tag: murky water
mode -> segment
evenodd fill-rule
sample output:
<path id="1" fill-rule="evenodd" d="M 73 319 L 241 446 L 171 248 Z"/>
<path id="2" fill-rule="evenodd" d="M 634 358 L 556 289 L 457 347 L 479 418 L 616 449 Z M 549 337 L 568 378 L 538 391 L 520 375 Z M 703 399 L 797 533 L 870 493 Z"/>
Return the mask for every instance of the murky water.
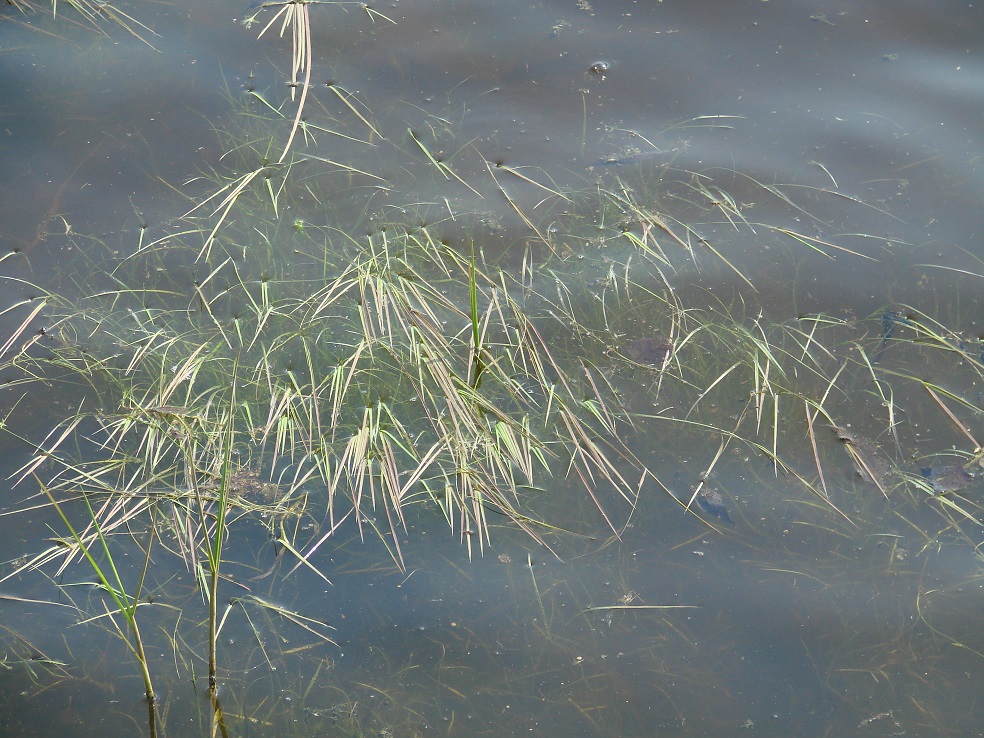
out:
<path id="1" fill-rule="evenodd" d="M 972 458 L 982 432 L 980 229 L 984 10 L 967 2 L 456 2 L 402 0 L 390 4 L 312 4 L 313 84 L 297 149 L 322 158 L 296 165 L 272 215 L 233 214 L 228 238 L 252 249 L 266 239 L 283 283 L 315 281 L 310 249 L 321 233 L 377 234 L 401 221 L 519 274 L 529 251 L 549 266 L 525 276 L 527 302 L 557 356 L 587 366 L 632 415 L 619 432 L 652 475 L 633 478 L 635 506 L 601 483 L 591 500 L 574 472 L 525 490 L 524 505 L 552 525 L 542 546 L 493 516 L 491 546 L 469 560 L 467 540 L 425 505 L 411 505 L 401 545 L 404 572 L 369 527 L 345 520 L 314 561 L 333 583 L 279 559 L 264 518 L 243 517 L 230 544 L 227 597 L 233 598 L 222 632 L 223 704 L 235 735 L 872 735 L 980 735 L 983 674 L 980 466 Z M 179 216 L 216 191 L 216 177 L 240 177 L 267 146 L 270 182 L 281 182 L 276 158 L 295 111 L 288 90 L 290 47 L 255 9 L 215 0 L 166 6 L 135 2 L 125 10 L 156 32 L 143 42 L 110 22 L 103 37 L 60 8 L 57 20 L 4 7 L 0 29 L 0 213 L 3 340 L 30 316 L 38 286 L 86 295 L 113 288 L 113 278 L 192 291 L 213 269 L 176 248 L 161 257 L 160 274 L 121 258 L 187 228 Z M 99 623 L 61 630 L 79 619 L 49 578 L 25 571 L 1 584 L 0 725 L 8 735 L 88 735 L 145 724 L 140 681 L 122 642 Z M 196 734 L 206 729 L 200 593 L 177 560 L 153 576 L 148 620 L 167 733 Z M 3 495 L 0 546 L 4 577 L 44 547 L 61 523 L 26 481 Z M 7 366 L 0 397 L 19 434 L 37 444 L 87 391 L 25 391 Z M 973 475 L 956 494 L 934 494 L 932 470 L 959 464 Z M 658 269 L 644 265 L 621 234 L 658 241 L 667 259 Z M 25 442 L 4 438 L 4 478 L 28 461 Z M 657 336 L 665 346 L 656 362 L 639 359 L 632 342 Z M 657 212 L 667 230 L 630 218 L 629 200 Z M 776 352 L 742 364 L 734 356 L 760 340 Z M 98 592 L 67 588 L 85 610 L 101 612 Z M 76 566 L 58 583 L 86 583 L 92 573 Z M 698 505 L 705 487 L 727 514 Z M 243 307 L 216 302 L 217 323 Z M 697 315 L 689 327 L 670 304 Z M 42 312 L 22 336 L 46 327 Z M 298 525 L 325 524 L 311 512 Z M 615 208 L 597 192 L 620 194 Z"/>

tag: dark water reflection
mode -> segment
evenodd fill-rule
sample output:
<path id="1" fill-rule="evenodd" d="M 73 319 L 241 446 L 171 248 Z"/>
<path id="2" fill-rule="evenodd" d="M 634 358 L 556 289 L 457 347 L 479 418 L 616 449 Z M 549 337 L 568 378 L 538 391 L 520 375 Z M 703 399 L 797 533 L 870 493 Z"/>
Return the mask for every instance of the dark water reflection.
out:
<path id="1" fill-rule="evenodd" d="M 705 253 L 696 264 L 680 255 L 672 285 L 686 307 L 722 306 L 780 324 L 814 312 L 844 318 L 838 363 L 853 342 L 877 349 L 885 306 L 909 305 L 970 340 L 981 336 L 981 175 L 984 11 L 968 2 L 457 2 L 403 0 L 389 4 L 312 6 L 317 90 L 306 121 L 346 136 L 314 131 L 336 160 L 373 175 L 306 173 L 311 189 L 285 203 L 285 218 L 370 230 L 373 214 L 430 202 L 421 218 L 447 219 L 445 210 L 483 212 L 481 246 L 493 253 L 521 247 L 527 230 L 496 185 L 529 212 L 562 214 L 566 206 L 500 168 L 504 165 L 564 193 L 602 183 L 667 192 L 661 208 L 698 229 L 756 288 Z M 634 515 L 603 498 L 623 535 L 619 541 L 569 480 L 533 497 L 541 515 L 580 534 L 551 536 L 557 558 L 506 528 L 494 529 L 494 549 L 473 560 L 427 513 L 413 514 L 404 546 L 408 572 L 399 572 L 380 547 L 344 527 L 332 552 L 319 561 L 334 587 L 305 572 L 248 586 L 255 593 L 333 624 L 337 649 L 276 618 L 231 616 L 223 636 L 230 664 L 227 704 L 238 734 L 419 735 L 735 735 L 979 735 L 983 679 L 981 526 L 971 519 L 959 534 L 924 496 L 884 496 L 858 477 L 850 458 L 825 426 L 814 452 L 801 424 L 775 433 L 802 474 L 824 457 L 835 512 L 791 473 L 777 472 L 760 454 L 730 448 L 711 476 L 736 525 L 709 528 L 648 480 Z M 115 27 L 109 37 L 5 8 L 0 26 L 1 257 L 4 275 L 44 285 L 72 257 L 65 231 L 96 235 L 109 255 L 163 236 L 212 186 L 205 175 L 239 166 L 229 149 L 287 129 L 293 109 L 285 97 L 290 43 L 243 26 L 244 6 L 215 1 L 164 6 L 136 3 L 129 10 L 161 35 L 149 38 L 160 54 Z M 89 735 L 108 702 L 117 714 L 139 715 L 138 683 L 118 641 L 75 628 L 62 640 L 63 619 L 51 609 L 4 598 L 2 622 L 55 659 L 85 661 L 85 685 L 18 666 L 2 677 L 1 729 L 11 735 Z M 885 431 L 883 400 L 869 376 L 846 382 L 830 406 L 890 458 L 900 480 L 970 445 L 919 385 L 899 379 L 893 388 L 902 415 L 896 437 Z M 686 398 L 655 394 L 653 376 L 627 372 L 614 376 L 641 417 L 632 432 L 633 448 L 686 503 L 721 442 L 660 421 L 660 410 Z M 919 363 L 926 378 L 974 403 L 957 411 L 971 436 L 980 436 L 981 386 L 958 362 L 922 361 L 918 346 L 891 346 L 883 364 Z M 1 519 L 5 575 L 53 520 L 39 513 Z M 198 714 L 187 664 L 175 666 L 180 678 L 166 688 L 168 732 L 183 734 Z M 274 551 L 259 523 L 242 527 L 242 581 L 271 567 Z M 694 181 L 734 197 L 748 222 L 735 225 L 693 191 Z M 850 248 L 859 256 L 821 246 L 826 256 L 761 225 L 767 222 Z M 0 593 L 33 600 L 54 596 L 25 574 L 5 582 Z M 326 83 L 355 96 L 379 133 L 357 120 Z M 421 147 L 441 155 L 469 186 L 436 175 Z M 22 400 L 38 425 L 24 434 L 42 439 L 44 396 Z M 7 280 L 0 309 L 29 297 L 32 288 Z M 741 385 L 723 381 L 721 403 L 741 412 Z M 670 170 L 632 156 L 655 149 L 671 158 Z M 14 635 L 0 641 L 10 663 L 26 656 Z M 161 672 L 169 674 L 173 645 L 160 635 Z M 3 440 L 10 474 L 24 446 Z M 448 221 L 434 228 L 459 239 L 468 227 Z M 3 388 L 3 416 L 21 394 L 15 386 Z M 190 581 L 168 596 L 194 606 Z M 160 607 L 160 633 L 173 633 L 173 613 Z M 30 493 L 5 491 L 5 514 Z M 2 316 L 4 335 L 24 319 L 17 311 Z M 39 705 L 65 719 L 43 725 Z M 665 333 L 657 315 L 639 323 Z M 794 203 L 763 193 L 773 184 Z M 263 99 L 286 112 L 275 120 Z"/>

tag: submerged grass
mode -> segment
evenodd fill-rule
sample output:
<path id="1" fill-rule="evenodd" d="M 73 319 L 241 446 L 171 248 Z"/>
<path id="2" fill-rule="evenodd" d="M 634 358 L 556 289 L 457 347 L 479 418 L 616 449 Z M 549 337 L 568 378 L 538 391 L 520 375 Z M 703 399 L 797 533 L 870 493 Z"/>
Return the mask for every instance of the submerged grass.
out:
<path id="1" fill-rule="evenodd" d="M 25 315 L 3 346 L 5 365 L 28 381 L 88 387 L 95 401 L 54 432 L 17 476 L 23 480 L 55 462 L 63 467 L 44 487 L 58 494 L 125 500 L 133 517 L 164 503 L 173 537 L 167 544 L 200 577 L 209 607 L 209 680 L 214 685 L 218 589 L 229 512 L 245 497 L 245 478 L 258 475 L 278 491 L 276 507 L 252 501 L 253 510 L 276 510 L 273 535 L 293 566 L 319 570 L 320 551 L 349 517 L 383 537 L 395 562 L 404 567 L 401 540 L 406 504 L 432 505 L 472 551 L 490 543 L 489 512 L 499 514 L 545 545 L 554 534 L 554 521 L 539 519 L 524 501 L 552 475 L 574 478 L 616 536 L 651 479 L 692 513 L 733 452 L 766 460 L 774 476 L 791 477 L 844 520 L 853 516 L 830 487 L 837 439 L 825 428 L 842 428 L 858 415 L 857 397 L 869 397 L 873 416 L 884 420 L 843 441 L 852 463 L 883 497 L 899 489 L 931 492 L 917 477 L 900 473 L 867 436 L 898 438 L 903 382 L 932 394 L 946 420 L 974 441 L 949 404 L 975 412 L 977 401 L 914 376 L 911 366 L 956 364 L 978 381 L 982 367 L 974 345 L 910 308 L 904 326 L 888 337 L 880 315 L 863 324 L 818 314 L 781 324 L 718 299 L 689 305 L 674 287 L 676 274 L 697 258 L 693 228 L 678 230 L 621 181 L 576 196 L 597 219 L 586 225 L 577 210 L 542 257 L 529 250 L 519 270 L 489 260 L 479 243 L 451 242 L 441 232 L 451 219 L 426 222 L 425 209 L 405 210 L 403 221 L 376 221 L 367 236 L 309 223 L 285 228 L 278 200 L 289 194 L 288 179 L 273 187 L 253 179 L 231 179 L 212 225 L 190 220 L 183 237 L 140 243 L 131 255 L 114 259 L 97 240 L 79 246 L 84 272 L 103 282 L 72 300 L 55 292 L 14 307 Z M 665 478 L 666 459 L 640 458 L 639 429 L 663 426 L 709 450 L 692 479 Z M 978 515 L 976 506 L 955 494 L 931 494 L 955 526 Z M 657 363 L 635 343 L 659 336 L 665 343 Z M 60 453 L 83 429 L 86 461 Z M 228 218 L 234 207 L 252 212 L 248 230 Z M 125 518 L 110 518 L 108 505 L 96 525 L 116 530 Z M 290 265 L 297 257 L 309 262 L 301 275 Z M 903 351 L 918 352 L 901 363 L 889 361 Z M 34 329 L 42 314 L 49 322 L 42 333 Z M 317 530 L 298 524 L 301 518 L 317 521 Z M 35 565 L 65 553 L 53 549 Z M 472 216 L 458 212 L 455 227 Z"/>
<path id="2" fill-rule="evenodd" d="M 32 453 L 14 478 L 39 485 L 24 509 L 51 506 L 70 533 L 4 576 L 86 562 L 127 627 L 116 627 L 142 668 L 148 700 L 155 696 L 137 619 L 153 550 L 172 553 L 196 582 L 208 616 L 190 619 L 205 629 L 213 733 L 227 731 L 218 702 L 220 634 L 230 618 L 245 617 L 265 664 L 274 665 L 258 617 L 277 617 L 327 642 L 327 623 L 249 591 L 222 608 L 225 590 L 249 589 L 227 544 L 241 521 L 262 520 L 277 553 L 254 567 L 255 581 L 304 569 L 330 580 L 328 549 L 347 520 L 381 540 L 397 568 L 406 569 L 407 510 L 428 510 L 474 553 L 485 553 L 499 524 L 508 523 L 552 551 L 570 534 L 605 526 L 608 541 L 619 539 L 641 507 L 696 515 L 716 531 L 771 515 L 777 497 L 793 501 L 803 512 L 801 525 L 848 538 L 884 504 L 931 504 L 943 518 L 943 531 L 925 537 L 927 547 L 945 533 L 972 541 L 982 502 L 932 470 L 941 464 L 927 451 L 928 477 L 905 465 L 917 438 L 914 393 L 931 397 L 933 414 L 918 419 L 964 443 L 957 466 L 973 477 L 982 461 L 972 421 L 980 412 L 984 363 L 980 343 L 909 306 L 890 306 L 862 321 L 824 314 L 775 321 L 753 306 L 756 286 L 736 251 L 701 234 L 711 226 L 803 247 L 811 254 L 871 259 L 856 246 L 868 236 L 847 233 L 847 246 L 789 225 L 808 213 L 795 186 L 765 185 L 727 173 L 786 211 L 788 219 L 763 223 L 710 172 L 683 172 L 667 164 L 654 173 L 607 175 L 575 192 L 484 156 L 472 142 L 458 142 L 447 119 L 429 118 L 425 130 L 388 131 L 339 83 L 329 83 L 326 103 L 312 93 L 309 3 L 276 2 L 264 32 L 278 24 L 295 42 L 290 75 L 293 117 L 255 91 L 245 132 L 229 138 L 226 176 L 209 175 L 209 188 L 167 236 L 139 241 L 121 255 L 101 240 L 74 237 L 78 261 L 63 266 L 62 282 L 1 312 L 18 316 L 0 351 L 8 386 L 81 396 L 77 409 L 42 440 L 22 438 Z M 425 193 L 456 186 L 467 203 L 491 193 L 502 203 L 495 219 L 513 218 L 513 252 L 495 253 L 483 243 L 487 214 L 442 198 L 405 194 L 370 164 L 382 149 L 401 160 Z M 695 272 L 735 275 L 734 295 L 681 293 L 679 285 Z M 527 557 L 544 639 L 556 644 L 560 627 Z M 728 479 L 752 480 L 777 494 L 738 507 Z M 585 607 L 583 613 L 628 614 L 672 606 L 640 603 L 628 600 Z M 354 146 L 351 162 L 319 154 L 322 133 Z M 197 656 L 184 654 L 185 633 L 176 626 L 169 636 L 180 671 L 193 671 Z M 118 563 L 121 551 L 137 547 L 144 567 L 131 585 Z M 536 192 L 536 202 L 526 202 L 503 184 L 509 178 Z M 364 188 L 389 192 L 390 203 L 364 205 Z M 560 480 L 571 480 L 578 499 L 557 501 Z M 236 713 L 266 720 L 262 705 L 245 705 Z M 455 159 L 469 161 L 480 174 L 467 181 Z M 327 124 L 331 102 L 349 123 Z M 362 203 L 353 215 L 339 212 L 356 195 Z M 583 520 L 581 498 L 596 511 L 593 523 Z M 673 436 L 665 451 L 647 435 Z M 836 190 L 812 190 L 810 195 L 839 197 Z M 937 454 L 957 454 L 941 440 Z M 590 723 L 592 709 L 574 706 Z"/>
<path id="3" fill-rule="evenodd" d="M 291 251 L 317 261 L 309 279 L 288 279 L 268 236 L 244 254 L 227 224 L 203 280 L 181 284 L 199 256 L 195 242 L 146 248 L 116 264 L 107 285 L 71 302 L 55 293 L 19 307 L 29 315 L 6 344 L 6 367 L 37 383 L 85 385 L 94 399 L 51 434 L 17 476 L 24 480 L 55 468 L 43 486 L 60 506 L 96 499 L 92 530 L 134 536 L 140 516 L 166 508 L 148 529 L 197 576 L 208 607 L 209 688 L 216 686 L 218 633 L 235 611 L 219 608 L 225 541 L 238 520 L 264 516 L 288 571 L 314 569 L 327 581 L 323 553 L 337 530 L 350 518 L 379 537 L 402 569 L 407 505 L 431 507 L 470 550 L 485 550 L 492 536 L 491 513 L 552 548 L 567 520 L 540 516 L 528 503 L 551 476 L 576 479 L 615 537 L 649 489 L 661 489 L 690 513 L 702 516 L 707 493 L 722 494 L 736 521 L 757 513 L 736 507 L 726 479 L 752 474 L 766 490 L 783 478 L 784 494 L 800 500 L 808 526 L 835 526 L 816 513 L 826 508 L 850 527 L 869 517 L 875 498 L 928 498 L 959 536 L 965 523 L 980 520 L 979 503 L 959 490 L 940 490 L 898 461 L 913 441 L 902 418 L 914 389 L 933 396 L 941 419 L 971 444 L 964 467 L 979 463 L 973 433 L 960 414 L 978 411 L 974 399 L 913 374 L 912 365 L 967 374 L 957 385 L 971 386 L 982 378 L 973 345 L 911 310 L 906 330 L 885 338 L 881 315 L 857 323 L 819 314 L 777 324 L 718 301 L 709 307 L 686 306 L 667 273 L 676 260 L 648 245 L 653 232 L 612 237 L 603 253 L 583 245 L 580 260 L 547 255 L 545 264 L 512 271 L 486 261 L 480 248 L 463 254 L 439 237 L 440 224 L 409 227 L 382 223 L 366 236 L 341 236 L 313 226 L 288 231 Z M 691 440 L 692 455 L 685 459 L 659 458 L 642 439 L 649 431 Z M 552 640 L 556 628 L 531 568 L 545 638 Z M 85 547 L 55 547 L 29 562 L 38 567 Z M 260 607 L 299 624 L 300 613 L 256 600 Z M 646 355 L 635 342 L 662 336 L 657 359 Z M 94 572 L 114 561 L 104 544 Z M 98 264 L 100 244 L 78 250 Z M 32 329 L 42 312 L 50 321 L 42 335 Z M 845 495 L 844 471 L 858 475 Z M 124 617 L 137 599 L 116 604 Z M 591 606 L 628 610 L 626 603 Z"/>
<path id="4" fill-rule="evenodd" d="M 119 27 L 152 49 L 156 50 L 149 38 L 157 35 L 154 31 L 139 20 L 111 2 L 87 0 L 51 0 L 49 7 L 40 0 L 7 0 L 7 3 L 26 15 L 44 12 L 49 12 L 55 19 L 68 17 L 71 22 L 76 22 L 102 34 L 108 34 L 112 28 Z"/>
<path id="5" fill-rule="evenodd" d="M 487 549 L 497 521 L 508 521 L 551 549 L 563 538 L 560 529 L 585 523 L 537 512 L 529 503 L 556 479 L 575 480 L 615 539 L 653 488 L 693 515 L 706 517 L 708 494 L 717 494 L 738 522 L 755 516 L 768 499 L 739 508 L 726 480 L 745 474 L 797 501 L 807 526 L 855 526 L 871 515 L 876 500 L 929 500 L 945 519 L 947 532 L 972 539 L 964 524 L 980 521 L 980 502 L 960 489 L 941 491 L 901 460 L 914 440 L 906 418 L 913 390 L 929 395 L 938 418 L 968 444 L 964 468 L 980 463 L 967 415 L 980 412 L 979 399 L 961 391 L 983 379 L 977 345 L 913 310 L 890 336 L 880 313 L 863 322 L 817 314 L 782 323 L 714 297 L 702 305 L 675 290 L 675 276 L 696 254 L 664 218 L 605 188 L 579 195 L 607 223 L 600 248 L 597 225 L 582 227 L 575 212 L 566 237 L 538 257 L 528 249 L 519 269 L 489 259 L 478 241 L 455 243 L 441 235 L 447 221 L 376 221 L 365 236 L 316 225 L 287 228 L 267 187 L 243 187 L 233 205 L 253 210 L 248 232 L 230 219 L 218 227 L 193 223 L 182 239 L 139 244 L 133 254 L 114 260 L 96 240 L 77 249 L 97 283 L 74 300 L 56 290 L 13 308 L 25 315 L 3 346 L 4 370 L 57 392 L 82 390 L 91 397 L 42 442 L 16 478 L 38 478 L 72 535 L 74 546 L 57 545 L 29 560 L 18 572 L 83 554 L 135 634 L 138 596 L 126 595 L 108 536 L 129 537 L 174 553 L 197 579 L 206 605 L 209 689 L 218 686 L 219 634 L 228 617 L 247 618 L 265 663 L 273 663 L 248 609 L 221 608 L 228 537 L 239 521 L 263 517 L 280 554 L 258 572 L 310 570 L 329 580 L 324 551 L 349 519 L 381 539 L 398 567 L 405 568 L 406 507 L 432 508 L 472 552 Z M 252 595 L 242 600 L 326 639 L 323 622 Z M 644 439 L 651 432 L 669 434 L 692 449 L 689 459 L 662 458 Z M 559 627 L 530 568 L 545 639 L 554 642 Z M 66 508 L 91 510 L 89 531 L 77 534 Z M 632 611 L 653 605 L 591 604 L 587 612 Z M 961 374 L 946 386 L 925 376 Z M 309 263 L 301 274 L 290 263 L 300 257 Z M 259 714 L 237 705 L 235 714 Z"/>

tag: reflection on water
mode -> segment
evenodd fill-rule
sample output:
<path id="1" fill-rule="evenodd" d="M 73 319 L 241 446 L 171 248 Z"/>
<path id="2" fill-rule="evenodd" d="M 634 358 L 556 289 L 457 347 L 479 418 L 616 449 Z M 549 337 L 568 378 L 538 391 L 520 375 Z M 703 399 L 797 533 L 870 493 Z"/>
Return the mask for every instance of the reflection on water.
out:
<path id="1" fill-rule="evenodd" d="M 143 345 L 109 319 L 125 299 L 105 299 L 120 283 L 140 285 L 144 311 L 130 310 L 147 334 L 166 308 L 193 317 L 214 294 L 214 323 L 234 335 L 259 294 L 326 283 L 353 248 L 339 233 L 478 251 L 522 286 L 522 300 L 559 362 L 578 368 L 586 396 L 626 407 L 624 470 L 639 498 L 628 500 L 595 479 L 592 500 L 571 465 L 521 490 L 523 507 L 548 524 L 541 546 L 490 511 L 491 547 L 422 505 L 411 505 L 399 545 L 406 571 L 371 528 L 389 529 L 382 506 L 360 527 L 346 518 L 312 560 L 330 584 L 285 554 L 275 522 L 296 521 L 297 540 L 317 540 L 332 523 L 312 510 L 263 511 L 277 485 L 237 508 L 220 642 L 224 709 L 235 734 L 306 735 L 977 735 L 982 668 L 981 390 L 978 106 L 984 69 L 972 49 L 981 25 L 968 6 L 862 3 L 838 9 L 807 3 L 443 3 L 418 0 L 389 7 L 311 6 L 316 65 L 297 150 L 320 157 L 275 166 L 294 111 L 284 86 L 291 45 L 215 3 L 132 11 L 160 34 L 156 54 L 117 27 L 105 38 L 65 22 L 3 10 L 3 223 L 4 340 L 23 323 L 41 350 L 118 353 L 122 372 Z M 61 524 L 26 482 L 5 494 L 0 645 L 0 730 L 11 735 L 84 735 L 141 720 L 140 676 L 105 620 L 61 631 L 78 620 L 65 597 L 98 615 L 103 601 L 84 566 L 74 565 L 52 582 L 22 568 Z M 200 593 L 183 563 L 160 552 L 144 610 L 168 732 L 207 728 Z M 15 367 L 5 366 L 2 415 L 16 420 L 21 440 L 4 438 L 5 476 L 14 476 L 56 421 L 74 411 L 87 387 L 23 395 Z M 189 257 L 202 245 L 178 217 L 216 190 L 216 177 L 243 175 L 265 151 L 257 214 L 234 211 L 208 265 Z M 29 283 L 71 292 L 92 314 L 50 335 Z M 294 372 L 305 360 L 282 349 L 268 359 Z M 528 376 L 532 404 L 546 405 L 550 393 Z M 141 552 L 122 545 L 135 579 Z"/>

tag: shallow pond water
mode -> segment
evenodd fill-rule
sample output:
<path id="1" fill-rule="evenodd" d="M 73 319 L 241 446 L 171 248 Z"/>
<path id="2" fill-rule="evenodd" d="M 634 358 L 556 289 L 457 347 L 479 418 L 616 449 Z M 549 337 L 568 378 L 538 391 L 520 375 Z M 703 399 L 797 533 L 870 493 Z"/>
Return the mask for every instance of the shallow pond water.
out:
<path id="1" fill-rule="evenodd" d="M 408 241 L 480 260 L 497 282 L 482 295 L 510 293 L 566 376 L 544 379 L 529 362 L 510 395 L 491 389 L 496 362 L 470 364 L 498 413 L 534 405 L 549 421 L 555 389 L 570 381 L 596 431 L 617 429 L 612 478 L 558 442 L 549 475 L 515 487 L 521 510 L 548 526 L 486 510 L 489 538 L 412 486 L 402 525 L 376 497 L 361 521 L 298 504 L 292 493 L 324 497 L 316 482 L 293 483 L 286 450 L 265 439 L 243 463 L 241 494 L 223 567 L 220 694 L 231 734 L 374 736 L 979 735 L 984 683 L 981 420 L 984 399 L 980 229 L 984 10 L 969 2 L 559 1 L 311 3 L 312 83 L 289 165 L 277 162 L 293 122 L 290 39 L 264 27 L 280 7 L 209 1 L 125 4 L 135 35 L 105 17 L 97 31 L 60 4 L 58 17 L 5 5 L 0 18 L 0 156 L 1 382 L 3 497 L 0 507 L 0 732 L 10 735 L 86 735 L 147 725 L 137 666 L 104 618 L 104 600 L 85 565 L 25 567 L 65 530 L 25 466 L 56 424 L 83 406 L 109 415 L 138 403 L 132 393 L 116 399 L 99 381 L 25 383 L 25 365 L 9 361 L 21 346 L 62 359 L 112 355 L 124 377 L 156 335 L 169 331 L 168 377 L 181 375 L 186 337 L 211 329 L 219 364 L 223 343 L 268 323 L 289 335 L 292 305 L 333 280 L 366 240 L 381 252 Z M 208 731 L 202 597 L 176 537 L 161 535 L 143 609 L 166 734 Z M 422 397 L 400 398 L 399 347 L 377 357 L 361 391 L 367 408 L 395 405 L 410 437 L 427 438 Z M 358 329 L 385 331 L 386 319 L 357 317 L 377 295 L 367 287 L 360 298 L 331 303 L 332 330 L 318 335 L 325 372 L 342 363 Z M 468 313 L 469 291 L 406 258 L 396 271 L 407 284 L 435 283 L 450 302 L 413 325 L 424 336 Z M 299 388 L 309 361 L 301 344 L 285 339 L 251 365 L 274 365 Z M 208 248 L 222 196 L 182 215 L 255 168 L 250 207 L 233 208 Z M 117 546 L 125 580 L 140 578 L 142 528 Z M 81 456 L 99 451 L 98 413 L 70 445 Z M 153 407 L 154 419 L 180 437 L 183 407 Z M 43 479 L 65 478 L 52 460 L 29 469 Z M 289 537 L 331 584 L 282 547 Z M 65 298 L 35 312 L 43 289 Z M 950 469 L 958 487 L 921 470 Z M 246 315 L 277 305 L 252 325 Z M 497 337 L 491 308 L 482 325 Z"/>

